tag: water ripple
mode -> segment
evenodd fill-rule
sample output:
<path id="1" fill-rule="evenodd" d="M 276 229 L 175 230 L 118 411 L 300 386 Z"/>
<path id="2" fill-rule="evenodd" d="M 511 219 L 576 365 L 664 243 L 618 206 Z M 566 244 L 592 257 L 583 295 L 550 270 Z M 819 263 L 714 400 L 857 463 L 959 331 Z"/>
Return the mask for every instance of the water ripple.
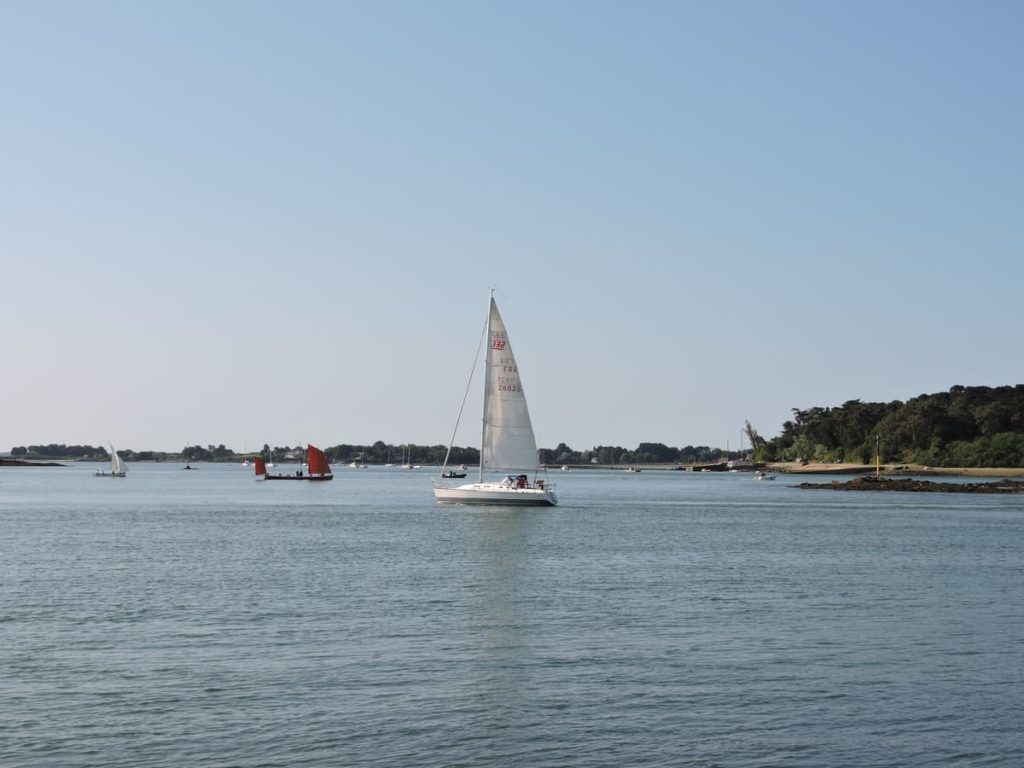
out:
<path id="1" fill-rule="evenodd" d="M 561 483 L 566 504 L 552 511 L 440 509 L 417 479 L 373 469 L 341 477 L 332 489 L 262 489 L 228 467 L 185 473 L 143 466 L 122 486 L 99 488 L 71 472 L 26 476 L 17 496 L 0 496 L 0 524 L 7 535 L 0 570 L 0 660 L 5 694 L 0 716 L 0 765 L 9 766 L 460 766 L 1014 766 L 1024 763 L 1024 741 L 1017 722 L 1024 700 L 1024 518 L 1016 506 L 996 500 L 851 499 L 717 477 L 574 475 Z"/>

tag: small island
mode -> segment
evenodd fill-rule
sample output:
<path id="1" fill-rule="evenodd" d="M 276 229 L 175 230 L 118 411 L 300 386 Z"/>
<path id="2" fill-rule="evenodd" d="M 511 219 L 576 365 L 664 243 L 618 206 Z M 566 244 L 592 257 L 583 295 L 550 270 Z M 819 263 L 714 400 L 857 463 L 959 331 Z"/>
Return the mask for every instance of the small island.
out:
<path id="1" fill-rule="evenodd" d="M 1004 480 L 982 483 L 959 483 L 939 482 L 909 478 L 885 478 L 871 476 L 856 478 L 845 482 L 835 481 L 827 483 L 801 483 L 795 487 L 803 489 L 816 489 L 858 491 L 930 492 L 989 494 L 1003 494 L 1024 493 L 1024 481 Z"/>

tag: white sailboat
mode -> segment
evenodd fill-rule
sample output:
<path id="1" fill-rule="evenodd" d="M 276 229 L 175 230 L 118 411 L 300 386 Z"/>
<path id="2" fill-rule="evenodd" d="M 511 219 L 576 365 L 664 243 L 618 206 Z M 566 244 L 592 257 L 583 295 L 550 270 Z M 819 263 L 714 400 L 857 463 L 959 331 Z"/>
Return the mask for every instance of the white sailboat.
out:
<path id="1" fill-rule="evenodd" d="M 126 477 L 127 468 L 126 464 L 117 453 L 111 444 L 107 444 L 110 445 L 111 462 L 110 471 L 108 472 L 97 470 L 94 476 L 115 477 Z"/>
<path id="2" fill-rule="evenodd" d="M 450 487 L 443 486 L 441 477 L 435 480 L 434 494 L 437 502 L 450 503 L 497 505 L 557 505 L 553 484 L 540 479 L 529 482 L 528 473 L 536 473 L 538 466 L 536 442 L 522 384 L 505 326 L 494 300 L 492 290 L 489 304 L 486 359 L 484 367 L 484 388 L 483 419 L 479 477 L 477 482 Z M 485 472 L 506 474 L 503 480 L 484 481 Z M 442 477 L 447 465 L 447 456 L 441 470 Z"/>

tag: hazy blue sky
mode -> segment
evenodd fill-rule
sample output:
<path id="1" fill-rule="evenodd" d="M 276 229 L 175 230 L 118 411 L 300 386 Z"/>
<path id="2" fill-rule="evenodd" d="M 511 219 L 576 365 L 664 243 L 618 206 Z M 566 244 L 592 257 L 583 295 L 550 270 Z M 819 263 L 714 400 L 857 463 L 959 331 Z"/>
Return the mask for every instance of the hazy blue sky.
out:
<path id="1" fill-rule="evenodd" d="M 1024 191 L 1024 4 L 1017 2 L 588 2 L 0 2 L 0 306 L 3 312 L 0 450 L 32 442 L 107 443 L 138 450 L 223 442 L 234 449 L 301 443 L 448 442 L 494 285 L 520 365 L 540 445 L 737 444 L 744 418 L 771 437 L 796 407 L 900 399 L 962 385 L 1021 384 Z M 478 399 L 456 442 L 477 444 Z"/>

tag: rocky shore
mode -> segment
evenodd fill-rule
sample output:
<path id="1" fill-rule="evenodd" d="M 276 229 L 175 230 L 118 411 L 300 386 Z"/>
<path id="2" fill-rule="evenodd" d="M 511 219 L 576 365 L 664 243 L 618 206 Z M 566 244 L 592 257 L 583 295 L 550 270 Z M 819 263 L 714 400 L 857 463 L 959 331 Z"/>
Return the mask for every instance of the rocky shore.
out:
<path id="1" fill-rule="evenodd" d="M 952 493 L 1003 494 L 1024 493 L 1024 481 L 1006 480 L 982 483 L 959 483 L 939 482 L 909 478 L 878 478 L 872 476 L 856 478 L 845 482 L 835 481 L 827 483 L 801 483 L 796 487 L 804 489 L 817 489 L 859 491 L 935 492 Z"/>

